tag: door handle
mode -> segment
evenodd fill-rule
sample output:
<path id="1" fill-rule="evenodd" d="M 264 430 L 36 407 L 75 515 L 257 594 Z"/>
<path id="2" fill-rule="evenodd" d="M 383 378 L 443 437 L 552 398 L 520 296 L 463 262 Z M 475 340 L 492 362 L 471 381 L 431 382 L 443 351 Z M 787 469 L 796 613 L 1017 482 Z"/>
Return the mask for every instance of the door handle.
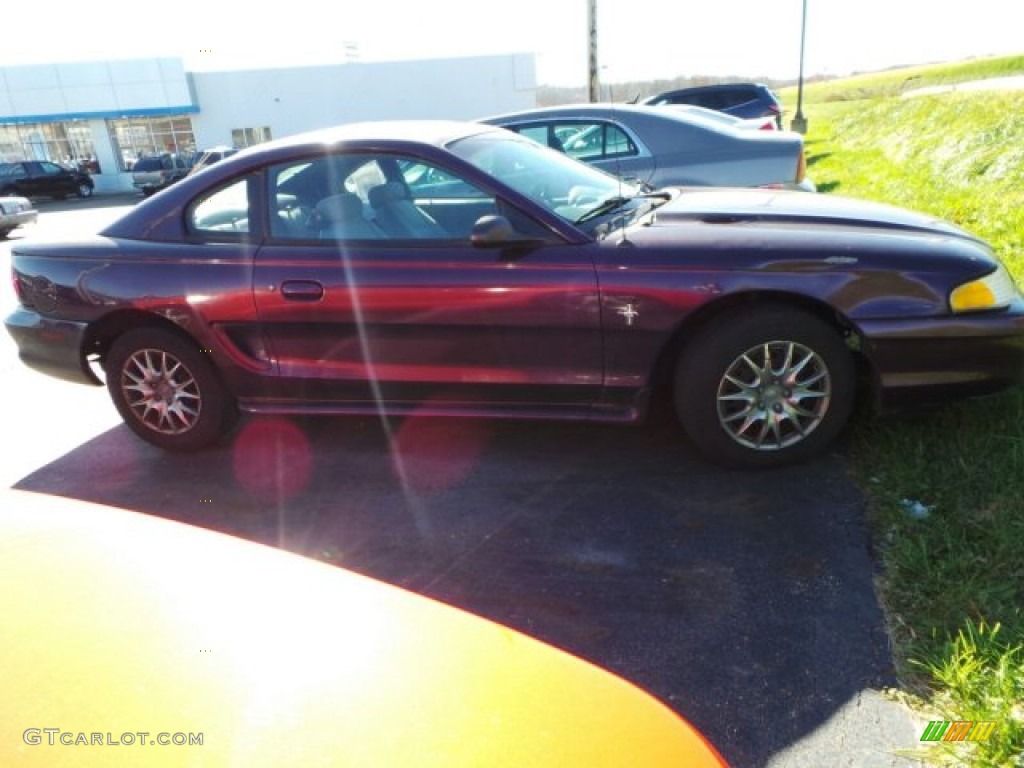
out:
<path id="1" fill-rule="evenodd" d="M 302 301 L 309 302 L 318 301 L 323 298 L 324 293 L 324 289 L 321 283 L 311 280 L 288 280 L 281 283 L 281 294 L 285 299 L 293 301 Z"/>

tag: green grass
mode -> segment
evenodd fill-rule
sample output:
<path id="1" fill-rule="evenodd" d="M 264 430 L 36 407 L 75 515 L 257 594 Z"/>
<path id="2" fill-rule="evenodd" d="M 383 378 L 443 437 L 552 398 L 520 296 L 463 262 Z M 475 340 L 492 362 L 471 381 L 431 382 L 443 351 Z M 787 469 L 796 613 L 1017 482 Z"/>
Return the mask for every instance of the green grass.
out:
<path id="1" fill-rule="evenodd" d="M 804 105 L 826 102 L 849 101 L 897 96 L 908 90 L 934 86 L 949 85 L 983 79 L 1024 74 L 1024 55 L 993 58 L 987 58 L 958 63 L 929 65 L 867 74 L 835 80 L 805 84 Z M 781 89 L 780 94 L 785 102 L 795 105 L 797 98 L 796 87 Z"/>
<path id="2" fill-rule="evenodd" d="M 879 587 L 889 622 L 904 688 L 922 709 L 938 719 L 994 720 L 999 724 L 988 743 L 943 745 L 925 750 L 935 763 L 1000 767 L 1024 764 L 1024 387 L 993 398 L 959 403 L 938 411 L 899 420 L 862 422 L 854 430 L 854 473 L 868 497 L 876 547 L 885 569 Z M 905 206 L 949 219 L 987 239 L 1024 286 L 1024 118 L 1024 92 L 962 92 L 902 99 L 896 86 L 914 75 L 914 86 L 1024 73 L 1024 55 L 856 78 L 809 88 L 804 108 L 810 124 L 807 144 L 811 175 L 824 191 Z M 908 514 L 904 500 L 922 502 L 930 512 L 920 520 Z"/>

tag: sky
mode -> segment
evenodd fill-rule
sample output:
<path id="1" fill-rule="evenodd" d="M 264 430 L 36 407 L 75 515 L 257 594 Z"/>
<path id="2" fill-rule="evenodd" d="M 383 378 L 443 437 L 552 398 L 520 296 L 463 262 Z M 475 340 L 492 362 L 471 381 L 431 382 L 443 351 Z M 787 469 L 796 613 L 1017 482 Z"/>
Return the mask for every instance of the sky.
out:
<path id="1" fill-rule="evenodd" d="M 587 0 L 381 0 L 367 1 L 283 0 L 267 4 L 219 0 L 177 0 L 173 3 L 139 3 L 135 0 L 97 0 L 69 5 L 67 15 L 59 11 L 70 0 L 47 4 L 63 22 L 41 23 L 38 34 L 7 34 L 0 49 L 0 66 L 117 58 L 180 56 L 190 71 L 296 66 L 345 61 L 347 44 L 355 44 L 359 62 L 513 53 L 535 53 L 538 84 L 584 86 L 587 80 Z M 795 79 L 799 68 L 801 0 L 597 0 L 600 78 L 605 83 L 699 75 Z M 1023 0 L 807 0 L 805 74 L 839 75 L 894 66 L 1024 52 Z M 25 3 L 18 4 L 20 14 L 31 15 Z M 33 29 L 24 19 L 15 28 Z"/>

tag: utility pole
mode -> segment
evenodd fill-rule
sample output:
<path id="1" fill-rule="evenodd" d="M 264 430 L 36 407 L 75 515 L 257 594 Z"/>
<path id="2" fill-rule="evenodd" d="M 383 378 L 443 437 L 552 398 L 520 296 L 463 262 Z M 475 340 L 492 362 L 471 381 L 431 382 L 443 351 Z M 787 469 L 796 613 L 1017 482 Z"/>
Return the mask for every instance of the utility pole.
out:
<path id="1" fill-rule="evenodd" d="M 807 9 L 807 0 L 802 0 L 803 7 L 802 16 L 799 70 L 798 89 L 798 104 L 796 114 L 791 124 L 792 130 L 802 134 L 806 134 L 808 126 L 808 122 L 803 113 L 804 62 Z"/>
<path id="2" fill-rule="evenodd" d="M 600 90 L 598 72 L 597 27 L 597 0 L 587 0 L 588 49 L 588 98 L 591 103 L 600 102 Z"/>

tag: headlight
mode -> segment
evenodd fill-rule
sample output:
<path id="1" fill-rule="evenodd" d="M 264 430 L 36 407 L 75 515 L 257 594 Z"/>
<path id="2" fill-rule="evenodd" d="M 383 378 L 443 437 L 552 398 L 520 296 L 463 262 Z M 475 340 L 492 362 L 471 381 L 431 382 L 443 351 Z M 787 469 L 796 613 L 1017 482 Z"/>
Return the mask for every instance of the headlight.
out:
<path id="1" fill-rule="evenodd" d="M 955 313 L 1005 308 L 1019 295 L 1013 280 L 1004 266 L 1000 264 L 995 271 L 983 277 L 963 284 L 953 289 L 949 299 L 951 310 Z"/>

